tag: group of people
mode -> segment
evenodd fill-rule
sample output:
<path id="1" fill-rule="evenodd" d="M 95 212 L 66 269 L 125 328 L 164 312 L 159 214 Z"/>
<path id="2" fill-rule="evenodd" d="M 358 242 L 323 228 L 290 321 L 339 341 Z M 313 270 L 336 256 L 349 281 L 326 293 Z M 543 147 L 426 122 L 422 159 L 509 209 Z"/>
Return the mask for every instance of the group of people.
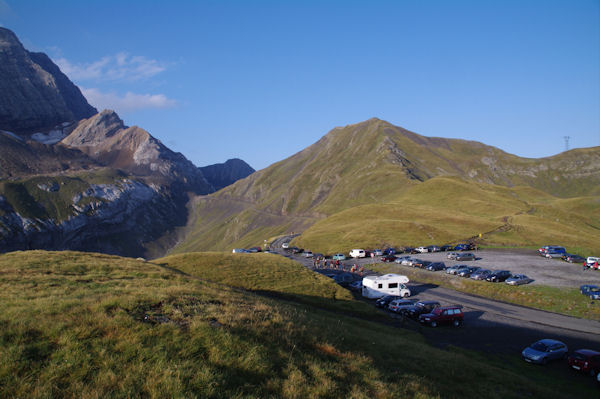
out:
<path id="1" fill-rule="evenodd" d="M 353 264 L 351 268 L 338 260 L 329 260 L 323 257 L 314 257 L 313 260 L 313 268 L 333 269 L 336 270 L 348 271 L 353 273 L 357 273 L 362 276 L 364 272 L 364 267 L 362 266 L 359 267 L 357 264 Z"/>

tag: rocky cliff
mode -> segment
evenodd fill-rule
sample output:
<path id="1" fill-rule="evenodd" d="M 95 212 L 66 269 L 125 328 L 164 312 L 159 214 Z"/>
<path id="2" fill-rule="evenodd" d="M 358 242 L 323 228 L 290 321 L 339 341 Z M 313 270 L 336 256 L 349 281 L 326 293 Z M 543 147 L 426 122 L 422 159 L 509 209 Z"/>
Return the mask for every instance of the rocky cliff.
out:
<path id="1" fill-rule="evenodd" d="M 172 151 L 146 131 L 136 126 L 132 127 L 127 127 L 115 112 L 110 110 L 105 110 L 100 113 L 80 122 L 70 134 L 61 141 L 62 145 L 80 150 L 96 161 L 108 166 L 126 171 L 137 176 L 151 176 L 166 183 L 175 183 L 181 185 L 183 189 L 192 191 L 198 194 L 204 194 L 215 191 L 199 169 L 183 155 Z"/>
<path id="2" fill-rule="evenodd" d="M 237 181 L 246 177 L 255 172 L 255 170 L 243 160 L 235 158 L 228 160 L 224 163 L 211 165 L 199 168 L 202 173 L 207 180 L 214 188 L 217 191 L 236 182 Z"/>
<path id="3" fill-rule="evenodd" d="M 27 52 L 11 30 L 0 28 L 0 252 L 22 249 L 69 249 L 104 252 L 132 256 L 161 255 L 177 237 L 173 232 L 187 221 L 187 204 L 190 193 L 205 194 L 215 191 L 214 185 L 205 178 L 201 170 L 181 154 L 172 151 L 142 128 L 126 126 L 115 112 L 107 110 L 99 113 L 89 105 L 79 90 L 45 54 Z M 244 177 L 249 168 L 242 160 L 208 168 L 218 186 L 231 183 L 238 176 Z"/>
<path id="4" fill-rule="evenodd" d="M 69 249 L 135 256 L 145 255 L 146 244 L 158 238 L 172 227 L 185 222 L 185 213 L 181 212 L 185 199 L 164 188 L 105 169 L 102 173 L 63 177 L 52 177 L 42 176 L 25 180 L 0 183 L 0 252 L 33 249 Z"/>
<path id="5" fill-rule="evenodd" d="M 96 109 L 89 105 L 79 90 L 44 53 L 32 53 L 26 50 L 12 31 L 0 27 L 0 93 L 0 129 L 9 131 L 28 138 L 31 134 L 41 131 L 46 131 L 66 122 L 71 122 L 90 117 L 96 113 Z"/>

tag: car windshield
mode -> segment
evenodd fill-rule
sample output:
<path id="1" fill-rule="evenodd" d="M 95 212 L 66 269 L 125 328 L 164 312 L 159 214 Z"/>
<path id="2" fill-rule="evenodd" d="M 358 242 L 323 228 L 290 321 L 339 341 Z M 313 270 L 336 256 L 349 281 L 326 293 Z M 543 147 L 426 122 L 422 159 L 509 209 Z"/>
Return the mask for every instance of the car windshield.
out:
<path id="1" fill-rule="evenodd" d="M 531 348 L 537 351 L 544 352 L 546 352 L 548 348 L 547 345 L 540 341 L 531 345 Z"/>

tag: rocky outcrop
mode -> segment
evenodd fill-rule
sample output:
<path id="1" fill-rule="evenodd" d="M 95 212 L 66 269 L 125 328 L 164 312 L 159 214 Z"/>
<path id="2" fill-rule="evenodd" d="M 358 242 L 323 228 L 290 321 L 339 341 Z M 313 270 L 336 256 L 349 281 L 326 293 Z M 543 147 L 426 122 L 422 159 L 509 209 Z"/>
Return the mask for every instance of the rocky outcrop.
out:
<path id="1" fill-rule="evenodd" d="M 244 178 L 255 172 L 255 170 L 243 160 L 235 158 L 228 160 L 224 163 L 211 165 L 199 168 L 207 180 L 214 188 L 217 191 L 236 182 L 236 181 Z"/>
<path id="2" fill-rule="evenodd" d="M 80 150 L 96 161 L 108 166 L 120 169 L 139 176 L 151 176 L 159 178 L 168 183 L 178 183 L 185 189 L 200 194 L 204 194 L 215 191 L 213 187 L 204 177 L 201 171 L 180 153 L 175 153 L 143 129 L 136 126 L 128 128 L 113 110 L 105 110 L 88 119 L 81 121 L 73 131 L 61 141 L 63 145 Z"/>
<path id="3" fill-rule="evenodd" d="M 17 186 L 14 191 L 20 191 L 25 196 L 32 190 L 39 190 L 35 195 L 45 197 L 41 203 L 62 203 L 53 200 L 65 192 L 72 196 L 67 207 L 58 214 L 48 214 L 39 203 L 35 209 L 15 209 L 15 205 L 4 196 L 0 196 L 0 252 L 34 249 L 66 249 L 101 252 L 129 256 L 139 256 L 145 254 L 145 244 L 158 238 L 175 225 L 185 224 L 185 216 L 180 209 L 186 199 L 174 197 L 172 193 L 157 186 L 140 181 L 125 178 L 110 184 L 91 184 L 72 194 L 73 186 L 51 182 L 37 185 L 33 188 Z M 19 203 L 18 207 L 23 208 L 24 204 Z"/>
<path id="4" fill-rule="evenodd" d="M 46 145 L 35 142 L 26 142 L 18 136 L 6 132 L 0 131 L 0 179 L 22 177 L 39 174 L 48 174 L 95 169 L 101 165 L 86 155 L 76 149 L 72 149 L 62 145 Z"/>
<path id="5" fill-rule="evenodd" d="M 27 52 L 13 32 L 4 28 L 0 28 L 0 129 L 9 131 L 28 138 L 31 134 L 41 131 L 47 131 L 65 122 L 70 122 L 90 117 L 96 113 L 96 109 L 90 106 L 80 91 L 59 69 L 45 54 Z"/>

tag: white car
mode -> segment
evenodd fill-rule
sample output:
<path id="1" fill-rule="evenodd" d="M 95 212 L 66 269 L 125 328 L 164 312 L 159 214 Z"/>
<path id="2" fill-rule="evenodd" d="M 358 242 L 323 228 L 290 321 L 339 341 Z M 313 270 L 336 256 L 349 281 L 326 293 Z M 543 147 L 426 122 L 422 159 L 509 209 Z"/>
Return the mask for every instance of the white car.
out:
<path id="1" fill-rule="evenodd" d="M 280 246 L 284 249 L 288 249 L 289 247 L 289 243 L 287 242 L 284 243 Z"/>
<path id="2" fill-rule="evenodd" d="M 421 253 L 425 253 L 429 252 L 429 248 L 422 246 L 415 248 L 415 250 Z"/>
<path id="3" fill-rule="evenodd" d="M 364 258 L 366 255 L 366 253 L 364 249 L 354 249 L 348 254 L 353 258 Z"/>
<path id="4" fill-rule="evenodd" d="M 309 258 L 313 257 L 313 252 L 309 251 L 307 251 L 303 253 L 303 255 L 304 257 Z"/>

